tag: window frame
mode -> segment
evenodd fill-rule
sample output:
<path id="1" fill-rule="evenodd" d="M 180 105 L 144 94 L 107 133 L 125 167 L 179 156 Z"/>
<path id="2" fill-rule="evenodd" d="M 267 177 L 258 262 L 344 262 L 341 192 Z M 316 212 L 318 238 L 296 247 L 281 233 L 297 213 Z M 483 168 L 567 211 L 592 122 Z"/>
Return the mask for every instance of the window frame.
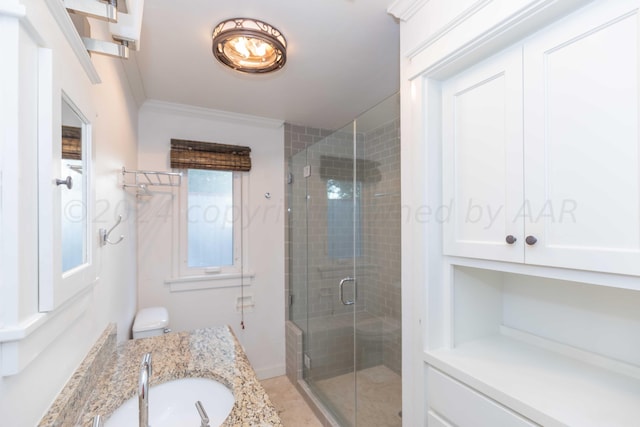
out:
<path id="1" fill-rule="evenodd" d="M 172 247 L 173 257 L 173 277 L 164 281 L 169 284 L 193 281 L 251 278 L 253 275 L 246 272 L 248 249 L 246 227 L 242 220 L 246 217 L 246 208 L 248 201 L 248 178 L 244 172 L 221 171 L 233 174 L 233 247 L 233 265 L 224 266 L 188 267 L 188 219 L 187 215 L 188 203 L 188 169 L 178 169 L 183 175 L 178 192 L 177 203 L 173 203 L 174 207 L 173 220 L 173 243 Z M 240 281 L 235 284 L 240 285 Z"/>

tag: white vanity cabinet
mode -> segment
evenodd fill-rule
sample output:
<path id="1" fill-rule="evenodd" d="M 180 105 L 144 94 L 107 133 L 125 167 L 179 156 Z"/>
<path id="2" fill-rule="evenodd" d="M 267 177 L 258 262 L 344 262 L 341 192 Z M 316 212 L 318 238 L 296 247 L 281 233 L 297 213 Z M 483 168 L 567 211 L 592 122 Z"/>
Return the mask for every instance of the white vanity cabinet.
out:
<path id="1" fill-rule="evenodd" d="M 638 15 L 636 1 L 611 1 L 588 8 L 558 22 L 442 83 L 443 193 L 443 204 L 452 206 L 449 221 L 444 222 L 444 254 L 624 274 L 640 274 L 640 141 L 638 133 L 639 95 Z"/>
<path id="2" fill-rule="evenodd" d="M 403 306 L 403 371 L 403 425 L 437 427 L 524 426 L 637 427 L 640 419 L 640 103 L 639 0 L 512 0 L 508 2 L 473 0 L 399 0 L 393 9 L 401 20 L 402 77 L 402 205 L 428 207 L 438 215 L 403 223 Z"/>

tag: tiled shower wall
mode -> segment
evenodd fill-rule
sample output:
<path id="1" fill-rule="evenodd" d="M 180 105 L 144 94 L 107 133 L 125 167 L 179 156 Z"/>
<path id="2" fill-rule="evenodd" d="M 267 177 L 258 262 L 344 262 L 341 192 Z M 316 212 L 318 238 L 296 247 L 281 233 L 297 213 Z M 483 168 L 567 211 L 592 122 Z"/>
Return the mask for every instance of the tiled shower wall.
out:
<path id="1" fill-rule="evenodd" d="M 289 167 L 286 178 L 290 181 L 288 191 L 289 225 L 286 230 L 287 294 L 293 295 L 293 304 L 289 308 L 288 316 L 302 331 L 307 344 L 306 352 L 312 359 L 311 377 L 318 379 L 351 372 L 353 362 L 353 319 L 351 307 L 343 306 L 339 301 L 338 286 L 340 279 L 354 274 L 352 259 L 330 259 L 327 247 L 327 186 L 319 171 L 321 155 L 353 159 L 352 129 L 334 133 L 330 131 L 285 124 L 285 153 Z M 358 329 L 370 332 L 384 332 L 384 342 L 374 343 L 362 338 L 357 346 L 366 352 L 358 355 L 358 369 L 383 364 L 400 374 L 400 198 L 399 119 L 393 117 L 389 122 L 357 136 L 357 158 L 375 162 L 380 179 L 368 181 L 366 175 L 361 188 L 362 232 L 362 256 L 357 259 L 358 295 L 359 305 L 357 319 Z M 287 371 L 293 381 L 300 370 L 301 366 L 288 366 L 299 362 L 299 345 L 287 342 Z M 311 177 L 303 177 L 304 165 L 311 165 Z M 287 339 L 293 339 L 297 335 L 287 333 Z M 347 291 L 345 298 L 352 297 Z"/>

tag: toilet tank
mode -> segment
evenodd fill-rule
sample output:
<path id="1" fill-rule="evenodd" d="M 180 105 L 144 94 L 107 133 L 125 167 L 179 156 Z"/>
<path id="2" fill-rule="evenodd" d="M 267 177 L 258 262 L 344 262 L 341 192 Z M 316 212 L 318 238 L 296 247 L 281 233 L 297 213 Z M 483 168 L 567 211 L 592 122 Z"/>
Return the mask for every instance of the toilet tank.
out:
<path id="1" fill-rule="evenodd" d="M 134 339 L 161 335 L 169 331 L 169 318 L 167 309 L 163 307 L 152 307 L 148 308 L 142 309 L 136 314 L 132 330 Z"/>

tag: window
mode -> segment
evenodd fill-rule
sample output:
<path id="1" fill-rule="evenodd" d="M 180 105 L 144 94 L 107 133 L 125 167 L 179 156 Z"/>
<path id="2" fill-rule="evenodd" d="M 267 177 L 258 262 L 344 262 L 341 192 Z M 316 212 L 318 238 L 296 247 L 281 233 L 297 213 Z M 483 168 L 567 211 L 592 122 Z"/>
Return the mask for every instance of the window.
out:
<path id="1" fill-rule="evenodd" d="M 192 276 L 221 273 L 240 273 L 241 219 L 241 176 L 236 172 L 193 169 L 186 169 L 182 182 L 179 220 L 180 224 L 179 254 L 179 276 Z"/>
<path id="2" fill-rule="evenodd" d="M 247 236 L 243 229 L 243 205 L 247 206 L 248 182 L 248 173 L 251 169 L 251 147 L 171 138 L 170 167 L 184 172 L 179 193 L 179 203 L 173 203 L 173 227 L 174 243 L 173 277 L 165 280 L 170 286 L 171 291 L 195 290 L 223 286 L 244 286 L 246 278 L 250 284 L 253 275 L 245 270 L 248 251 Z M 189 283 L 194 282 L 208 282 L 212 280 L 223 280 L 216 283 Z"/>
<path id="3" fill-rule="evenodd" d="M 362 255 L 362 227 L 360 201 L 360 195 L 361 183 L 352 181 L 327 179 L 327 222 L 328 254 L 329 258 L 337 259 L 358 257 Z"/>

